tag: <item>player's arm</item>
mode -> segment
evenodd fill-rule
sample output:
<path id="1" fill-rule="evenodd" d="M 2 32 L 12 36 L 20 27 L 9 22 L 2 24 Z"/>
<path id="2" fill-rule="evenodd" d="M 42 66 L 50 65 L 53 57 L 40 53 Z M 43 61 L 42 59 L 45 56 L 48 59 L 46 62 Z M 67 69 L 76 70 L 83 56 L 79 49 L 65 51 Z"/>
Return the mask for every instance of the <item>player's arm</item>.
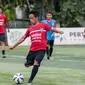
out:
<path id="1" fill-rule="evenodd" d="M 46 24 L 45 23 L 45 28 L 48 32 L 50 30 L 56 33 L 64 34 L 62 33 L 64 33 L 61 29 L 57 28 L 55 30 L 55 27 L 53 28 Z"/>
<path id="2" fill-rule="evenodd" d="M 23 42 L 26 38 L 25 34 L 24 36 L 21 37 L 13 46 L 9 46 L 10 49 L 12 50 L 13 49 Z"/>
<path id="3" fill-rule="evenodd" d="M 63 34 L 64 32 L 60 29 L 58 28 L 54 29 L 56 28 L 51 28 L 52 31 L 56 33 Z"/>

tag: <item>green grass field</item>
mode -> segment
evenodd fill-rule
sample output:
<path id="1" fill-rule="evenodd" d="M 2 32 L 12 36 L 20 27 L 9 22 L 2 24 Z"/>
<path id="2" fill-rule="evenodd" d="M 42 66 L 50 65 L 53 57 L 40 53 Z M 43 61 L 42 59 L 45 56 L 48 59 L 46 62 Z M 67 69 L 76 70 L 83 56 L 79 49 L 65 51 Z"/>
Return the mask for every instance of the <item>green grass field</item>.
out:
<path id="1" fill-rule="evenodd" d="M 85 85 L 85 46 L 56 46 L 55 45 L 53 54 L 54 60 L 47 60 L 46 55 L 42 63 L 38 73 L 36 77 L 33 82 L 33 85 Z M 6 49 L 7 58 L 3 59 L 0 52 L 0 85 L 16 85 L 12 80 L 14 74 L 18 73 L 22 73 L 24 75 L 25 79 L 22 85 L 26 85 L 32 69 L 32 67 L 28 68 L 25 68 L 24 66 L 25 56 L 27 55 L 28 51 L 29 50 L 27 46 L 23 47 L 19 47 L 21 46 L 18 47 L 11 51 L 10 51 L 7 46 Z M 1 46 L 0 48 L 1 49 Z M 1 53 L 1 50 L 0 51 Z"/>

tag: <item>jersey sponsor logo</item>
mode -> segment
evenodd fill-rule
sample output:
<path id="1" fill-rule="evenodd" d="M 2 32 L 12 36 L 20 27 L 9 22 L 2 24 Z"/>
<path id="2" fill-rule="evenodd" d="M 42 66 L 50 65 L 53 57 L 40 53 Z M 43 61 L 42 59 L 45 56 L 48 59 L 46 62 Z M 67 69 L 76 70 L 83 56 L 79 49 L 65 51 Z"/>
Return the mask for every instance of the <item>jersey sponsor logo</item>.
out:
<path id="1" fill-rule="evenodd" d="M 39 33 L 35 33 L 31 35 L 31 38 L 32 42 L 41 42 L 41 35 L 43 34 Z"/>
<path id="2" fill-rule="evenodd" d="M 32 34 L 31 37 L 34 37 L 41 36 L 41 33 L 34 33 L 36 34 Z"/>
<path id="3" fill-rule="evenodd" d="M 40 28 L 41 33 L 42 32 L 45 31 L 47 31 L 42 28 Z"/>
<path id="4" fill-rule="evenodd" d="M 4 22 L 4 19 L 0 19 L 0 22 Z"/>
<path id="5" fill-rule="evenodd" d="M 29 33 L 31 38 L 32 43 L 35 42 L 41 42 L 42 34 L 44 32 L 45 32 L 47 31 L 43 29 L 45 28 L 41 28 L 37 30 L 34 30 Z"/>
<path id="6" fill-rule="evenodd" d="M 30 34 L 36 32 L 45 32 L 47 31 L 42 28 L 39 28 L 41 29 L 31 31 Z"/>
<path id="7" fill-rule="evenodd" d="M 41 42 L 41 40 L 33 40 L 32 43 L 35 42 Z"/>
<path id="8" fill-rule="evenodd" d="M 4 23 L 4 19 L 0 19 L 0 25 L 3 25 Z"/>
<path id="9" fill-rule="evenodd" d="M 3 25 L 3 22 L 0 22 L 0 25 Z"/>

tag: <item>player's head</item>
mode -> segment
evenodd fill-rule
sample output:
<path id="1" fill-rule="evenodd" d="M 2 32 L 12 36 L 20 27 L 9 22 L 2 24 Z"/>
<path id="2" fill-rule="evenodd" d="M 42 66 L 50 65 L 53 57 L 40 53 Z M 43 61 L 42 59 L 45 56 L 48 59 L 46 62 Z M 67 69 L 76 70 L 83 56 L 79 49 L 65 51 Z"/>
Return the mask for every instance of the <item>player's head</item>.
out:
<path id="1" fill-rule="evenodd" d="M 0 13 L 1 15 L 3 10 L 2 7 L 0 7 Z"/>
<path id="2" fill-rule="evenodd" d="M 38 12 L 36 11 L 31 11 L 29 14 L 29 19 L 32 25 L 33 23 L 33 25 L 37 24 L 38 20 Z"/>
<path id="3" fill-rule="evenodd" d="M 53 16 L 52 12 L 47 12 L 46 14 L 46 18 L 49 20 L 50 18 L 51 20 Z"/>

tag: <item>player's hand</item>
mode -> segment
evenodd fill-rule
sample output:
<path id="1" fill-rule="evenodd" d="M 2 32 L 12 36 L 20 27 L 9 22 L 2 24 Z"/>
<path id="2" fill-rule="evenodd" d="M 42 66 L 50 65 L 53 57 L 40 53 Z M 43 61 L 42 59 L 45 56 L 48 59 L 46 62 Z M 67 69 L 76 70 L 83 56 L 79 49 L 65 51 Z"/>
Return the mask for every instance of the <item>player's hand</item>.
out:
<path id="1" fill-rule="evenodd" d="M 54 32 L 51 36 L 54 38 L 55 36 Z"/>
<path id="2" fill-rule="evenodd" d="M 59 34 L 64 34 L 64 31 L 63 31 L 58 28 L 56 29 Z"/>
<path id="3" fill-rule="evenodd" d="M 64 34 L 63 30 L 62 32 L 61 30 L 60 34 Z"/>

